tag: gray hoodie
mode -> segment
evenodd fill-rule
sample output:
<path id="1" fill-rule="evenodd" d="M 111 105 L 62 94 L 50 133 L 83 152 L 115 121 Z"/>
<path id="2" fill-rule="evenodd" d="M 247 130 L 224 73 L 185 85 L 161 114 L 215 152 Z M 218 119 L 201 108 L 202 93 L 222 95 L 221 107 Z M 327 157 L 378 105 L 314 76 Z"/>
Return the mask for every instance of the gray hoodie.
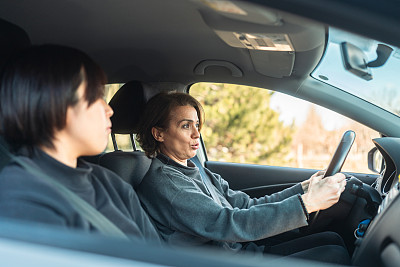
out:
<path id="1" fill-rule="evenodd" d="M 106 217 L 131 238 L 161 244 L 161 239 L 150 219 L 142 208 L 136 193 L 131 186 L 114 173 L 101 167 L 78 159 L 78 168 L 72 168 L 61 163 L 37 148 L 32 157 L 27 159 L 34 162 L 45 173 L 62 184 L 90 204 Z M 11 163 L 0 172 L 0 217 L 54 225 L 70 229 L 78 229 L 89 232 L 97 231 L 87 220 L 78 213 L 68 199 L 55 188 L 45 180 L 28 172 L 16 163 Z"/>
<path id="2" fill-rule="evenodd" d="M 300 202 L 298 195 L 303 193 L 301 185 L 297 184 L 292 187 L 271 195 L 258 198 L 251 198 L 244 192 L 231 190 L 228 183 L 219 175 L 205 169 L 216 189 L 221 205 L 214 201 L 202 181 L 199 170 L 189 159 L 187 168 L 162 154 L 153 160 L 149 170 L 137 190 L 138 195 L 146 211 L 153 219 L 163 238 L 170 244 L 195 246 L 209 244 L 216 245 L 231 250 L 237 251 L 243 248 L 241 243 L 263 239 L 272 236 L 307 225 L 307 220 Z M 246 246 L 246 250 L 262 251 L 264 247 L 258 247 L 252 244 Z"/>

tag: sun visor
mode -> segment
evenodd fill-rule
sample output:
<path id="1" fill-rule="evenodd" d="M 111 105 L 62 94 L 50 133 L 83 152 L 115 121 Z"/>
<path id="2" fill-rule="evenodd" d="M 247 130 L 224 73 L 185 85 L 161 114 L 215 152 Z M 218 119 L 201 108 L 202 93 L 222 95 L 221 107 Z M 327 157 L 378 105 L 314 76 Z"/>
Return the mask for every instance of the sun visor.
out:
<path id="1" fill-rule="evenodd" d="M 199 10 L 205 23 L 229 46 L 248 50 L 250 56 L 256 71 L 261 74 L 270 77 L 279 78 L 291 76 L 296 61 L 296 53 L 308 51 L 325 46 L 326 30 L 324 26 L 292 15 L 268 9 L 261 8 L 257 5 L 243 1 L 201 0 L 204 7 Z"/>
<path id="2" fill-rule="evenodd" d="M 277 26 L 282 24 L 281 15 L 277 12 L 265 9 L 261 10 L 259 7 L 255 7 L 252 3 L 241 1 L 215 0 L 200 0 L 204 5 L 217 12 L 221 15 L 227 18 L 240 21 L 253 23 L 265 25 L 273 25 Z"/>

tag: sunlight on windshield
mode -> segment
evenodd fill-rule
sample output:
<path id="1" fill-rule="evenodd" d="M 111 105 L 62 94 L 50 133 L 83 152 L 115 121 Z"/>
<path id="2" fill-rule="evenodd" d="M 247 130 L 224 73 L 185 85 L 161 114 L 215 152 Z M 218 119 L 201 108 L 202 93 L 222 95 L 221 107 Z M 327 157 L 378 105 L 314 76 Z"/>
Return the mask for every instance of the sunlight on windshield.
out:
<path id="1" fill-rule="evenodd" d="M 393 50 L 388 60 L 382 67 L 368 68 L 372 75 L 372 80 L 367 81 L 346 70 L 344 66 L 342 53 L 340 45 L 343 42 L 348 42 L 360 48 L 364 53 L 368 62 L 374 61 L 377 57 L 376 49 L 379 42 L 334 29 L 330 29 L 328 46 L 325 54 L 319 65 L 312 74 L 312 77 L 341 89 L 376 105 L 396 115 L 400 115 L 400 53 L 398 48 L 390 46 Z"/>

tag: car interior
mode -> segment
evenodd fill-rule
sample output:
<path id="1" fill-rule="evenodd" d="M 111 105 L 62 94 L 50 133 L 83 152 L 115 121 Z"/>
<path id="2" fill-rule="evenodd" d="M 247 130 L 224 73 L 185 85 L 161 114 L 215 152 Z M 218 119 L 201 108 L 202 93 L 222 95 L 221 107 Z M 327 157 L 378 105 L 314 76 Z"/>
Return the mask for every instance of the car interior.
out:
<path id="1" fill-rule="evenodd" d="M 130 81 L 122 86 L 113 97 L 109 103 L 109 105 L 113 108 L 114 112 L 112 119 L 113 129 L 111 134 L 113 145 L 115 151 L 94 156 L 85 157 L 86 160 L 100 165 L 112 170 L 135 188 L 139 185 L 144 176 L 150 167 L 151 161 L 145 154 L 144 152 L 137 148 L 134 138 L 135 130 L 138 126 L 139 120 L 148 99 L 145 95 L 146 91 L 143 86 L 139 81 Z M 132 145 L 133 151 L 123 151 L 119 149 L 115 135 L 117 134 L 122 134 L 129 135 Z"/>
<path id="2" fill-rule="evenodd" d="M 108 83 L 122 85 L 108 103 L 113 108 L 111 141 L 114 151 L 106 151 L 100 155 L 83 157 L 88 161 L 109 168 L 136 189 L 152 163 L 135 141 L 138 124 L 147 101 L 160 91 L 190 92 L 191 86 L 201 82 L 226 83 L 269 89 L 320 105 L 350 118 L 379 132 L 382 137 L 370 141 L 375 148 L 369 154 L 370 173 L 349 172 L 346 189 L 338 204 L 315 215 L 309 226 L 299 230 L 307 234 L 329 229 L 339 233 L 346 243 L 354 266 L 398 266 L 400 259 L 400 238 L 396 223 L 400 210 L 398 194 L 400 131 L 400 116 L 332 85 L 324 79 L 323 72 L 313 72 L 321 66 L 328 49 L 333 28 L 376 40 L 392 49 L 388 52 L 375 49 L 382 66 L 391 54 L 396 58 L 396 47 L 400 46 L 399 7 L 395 1 L 328 1 L 288 0 L 256 1 L 200 0 L 128 0 L 106 1 L 51 0 L 21 1 L 4 0 L 0 4 L 0 69 L 11 55 L 30 45 L 50 43 L 75 47 L 87 53 L 106 71 Z M 8 247 L 13 242 L 88 254 L 92 257 L 105 256 L 125 261 L 120 266 L 140 266 L 144 263 L 156 266 L 290 266 L 294 264 L 312 266 L 321 264 L 291 259 L 256 258 L 246 255 L 232 255 L 210 249 L 160 248 L 147 244 L 117 240 L 105 237 L 15 221 L 0 219 L 0 254 L 12 262 L 18 260 L 1 252 L 1 246 Z M 197 156 L 204 167 L 224 177 L 233 189 L 244 191 L 254 198 L 277 192 L 309 178 L 316 169 L 235 163 L 208 159 L 204 141 Z M 338 142 L 336 153 L 327 167 L 339 171 L 351 147 L 342 147 L 348 135 Z M 373 79 L 364 71 L 350 65 L 348 72 L 358 79 Z M 124 149 L 118 142 L 117 135 L 129 135 L 131 149 Z M 0 169 L 9 162 L 8 155 L 0 152 Z M 384 160 L 373 161 L 379 152 Z M 353 52 L 357 49 L 345 47 L 342 51 Z M 341 64 L 353 61 L 339 58 Z M 25 253 L 21 245 L 18 253 Z M 47 262 L 44 254 L 42 261 Z"/>

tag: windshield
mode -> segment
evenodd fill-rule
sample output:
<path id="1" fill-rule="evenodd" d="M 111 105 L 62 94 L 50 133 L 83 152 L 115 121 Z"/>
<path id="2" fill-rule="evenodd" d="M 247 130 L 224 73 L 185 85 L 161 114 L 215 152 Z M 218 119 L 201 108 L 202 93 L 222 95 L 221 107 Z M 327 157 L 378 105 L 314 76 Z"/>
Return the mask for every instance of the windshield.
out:
<path id="1" fill-rule="evenodd" d="M 319 65 L 312 74 L 312 77 L 336 87 L 376 105 L 396 115 L 400 115 L 400 53 L 397 47 L 386 45 L 378 41 L 362 37 L 335 29 L 329 29 L 329 40 L 325 54 Z M 380 43 L 390 54 L 389 58 L 385 61 L 384 53 L 380 53 L 379 59 L 385 63 L 381 66 L 372 66 L 380 64 L 367 64 L 377 59 L 377 48 Z M 348 66 L 354 63 L 353 68 Z M 347 47 L 343 45 L 344 41 Z"/>

